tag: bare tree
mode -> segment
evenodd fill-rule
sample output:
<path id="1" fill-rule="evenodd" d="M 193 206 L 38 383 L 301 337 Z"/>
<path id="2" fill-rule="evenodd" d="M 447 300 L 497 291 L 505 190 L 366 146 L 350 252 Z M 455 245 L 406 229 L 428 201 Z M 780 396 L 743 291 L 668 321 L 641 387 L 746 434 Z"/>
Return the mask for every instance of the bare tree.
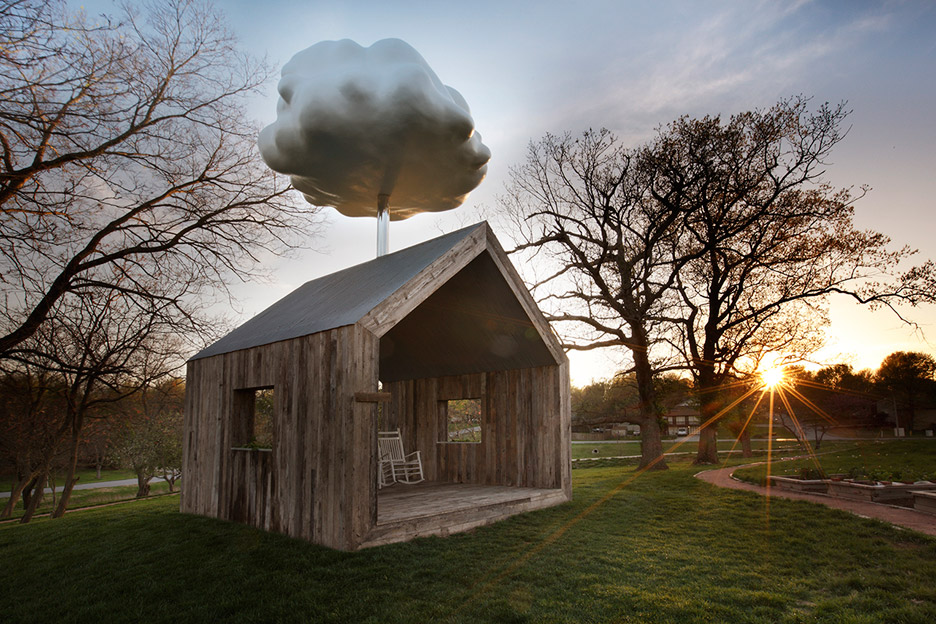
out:
<path id="1" fill-rule="evenodd" d="M 4 473 L 12 475 L 13 481 L 10 495 L 0 513 L 0 518 L 10 517 L 21 496 L 26 509 L 37 507 L 42 496 L 48 475 L 54 464 L 61 461 L 60 441 L 65 411 L 65 391 L 63 382 L 59 377 L 39 368 L 28 366 L 20 366 L 13 370 L 3 370 L 0 379 L 0 457 Z"/>
<path id="2" fill-rule="evenodd" d="M 148 4 L 143 17 L 128 6 L 122 21 L 68 14 L 64 1 L 4 0 L 0 2 L 0 250 L 0 287 L 4 301 L 0 315 L 0 359 L 38 330 L 65 294 L 107 288 L 172 320 L 183 333 L 209 331 L 203 312 L 210 296 L 236 276 L 244 277 L 257 271 L 259 252 L 280 252 L 296 244 L 298 235 L 313 230 L 315 209 L 295 206 L 286 196 L 286 189 L 260 161 L 256 147 L 257 127 L 245 117 L 244 100 L 270 77 L 269 68 L 239 52 L 219 13 L 197 0 L 171 0 Z M 155 294 L 147 287 L 155 281 L 173 286 Z M 159 298 L 159 307 L 145 302 Z"/>
<path id="3" fill-rule="evenodd" d="M 579 350 L 622 346 L 630 351 L 640 403 L 638 420 L 641 432 L 642 467 L 665 468 L 659 427 L 660 408 L 654 387 L 654 375 L 661 367 L 652 361 L 652 350 L 658 336 L 655 319 L 664 315 L 667 296 L 683 262 L 675 260 L 679 224 L 684 217 L 679 201 L 659 202 L 649 195 L 653 175 L 608 130 L 585 132 L 580 138 L 548 135 L 538 143 L 531 144 L 524 164 L 512 170 L 507 194 L 500 202 L 512 216 L 521 242 L 512 253 L 527 251 L 534 259 L 524 264 L 545 267 L 547 274 L 532 287 L 549 320 L 563 326 L 564 347 Z"/>
<path id="4" fill-rule="evenodd" d="M 95 408 L 133 395 L 178 367 L 179 346 L 171 323 L 166 323 L 157 310 L 139 307 L 138 302 L 126 298 L 114 290 L 100 289 L 95 292 L 83 291 L 80 295 L 68 294 L 57 302 L 54 314 L 42 324 L 37 332 L 11 350 L 7 356 L 7 364 L 16 363 L 24 369 L 39 369 L 61 381 L 64 408 L 53 416 L 57 425 L 41 452 L 36 453 L 31 471 L 24 477 L 29 481 L 47 482 L 54 456 L 65 452 L 65 486 L 52 517 L 64 515 L 74 484 L 82 430 L 88 418 L 95 416 Z M 35 505 L 28 505 L 22 521 L 28 523 L 35 511 Z M 150 289 L 159 301 L 159 284 L 151 284 Z"/>
<path id="5" fill-rule="evenodd" d="M 122 401 L 116 406 L 123 414 L 110 457 L 119 465 L 134 471 L 138 481 L 137 499 L 150 495 L 150 480 L 159 475 L 168 482 L 170 492 L 174 491 L 174 486 L 181 473 L 182 453 L 182 408 L 184 400 L 184 385 L 177 379 L 167 379 L 151 385 L 127 400 Z"/>
<path id="6" fill-rule="evenodd" d="M 694 375 L 704 426 L 696 462 L 717 462 L 714 425 L 723 406 L 718 389 L 749 362 L 769 352 L 809 351 L 817 341 L 816 328 L 824 319 L 828 294 L 845 294 L 864 304 L 889 306 L 933 300 L 934 266 L 929 262 L 900 274 L 900 264 L 915 252 L 908 249 L 888 251 L 889 238 L 877 232 L 856 230 L 852 222 L 854 195 L 848 190 L 836 190 L 821 181 L 828 155 L 844 135 L 842 125 L 848 113 L 844 106 L 822 106 L 812 114 L 805 98 L 795 98 L 765 110 L 734 115 L 724 124 L 718 117 L 682 118 L 662 129 L 648 151 L 655 171 L 652 193 L 662 204 L 677 202 L 688 214 L 681 226 L 682 248 L 677 256 L 694 258 L 681 269 L 674 286 L 682 310 L 666 318 L 676 332 L 671 342 Z"/>

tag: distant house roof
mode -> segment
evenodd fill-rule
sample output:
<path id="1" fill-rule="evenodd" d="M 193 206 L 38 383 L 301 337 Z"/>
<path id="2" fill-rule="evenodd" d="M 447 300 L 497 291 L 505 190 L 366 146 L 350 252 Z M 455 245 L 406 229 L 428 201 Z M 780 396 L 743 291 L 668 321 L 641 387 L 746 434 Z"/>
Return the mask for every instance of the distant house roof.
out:
<path id="1" fill-rule="evenodd" d="M 699 419 L 699 409 L 686 403 L 684 403 L 673 407 L 666 412 L 665 418 L 681 417 L 680 418 L 686 417 Z"/>
<path id="2" fill-rule="evenodd" d="M 300 337 L 356 323 L 377 306 L 464 239 L 481 228 L 487 228 L 486 223 L 480 223 L 308 282 L 191 358 L 193 360 Z"/>

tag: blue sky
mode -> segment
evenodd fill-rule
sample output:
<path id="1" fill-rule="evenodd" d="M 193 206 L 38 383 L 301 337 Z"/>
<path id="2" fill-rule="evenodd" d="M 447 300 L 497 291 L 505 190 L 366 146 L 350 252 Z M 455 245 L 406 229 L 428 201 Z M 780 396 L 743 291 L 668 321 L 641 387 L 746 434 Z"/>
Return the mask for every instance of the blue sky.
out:
<path id="1" fill-rule="evenodd" d="M 400 37 L 417 49 L 445 83 L 459 90 L 470 104 L 477 129 L 493 153 L 488 177 L 462 207 L 443 216 L 423 215 L 391 225 L 390 250 L 407 246 L 474 220 L 476 206 L 494 207 L 510 166 L 522 159 L 527 143 L 545 135 L 605 126 L 629 141 L 641 142 L 657 127 L 681 115 L 728 114 L 772 105 L 780 98 L 802 93 L 820 102 L 849 101 L 851 131 L 834 153 L 827 179 L 837 186 L 869 185 L 874 190 L 855 207 L 858 226 L 882 230 L 898 244 L 920 248 L 922 257 L 936 258 L 936 156 L 936 2 L 918 1 L 612 1 L 599 0 L 518 2 L 477 0 L 473 2 L 411 1 L 353 2 L 218 0 L 244 48 L 280 67 L 295 53 L 321 40 L 350 38 L 365 46 L 385 37 Z M 369 219 L 348 219 L 330 210 L 327 240 L 312 242 L 318 250 L 276 266 L 274 284 L 250 284 L 242 290 L 245 318 L 259 311 L 302 282 L 373 257 L 375 224 Z M 883 356 L 896 349 L 933 350 L 888 314 L 863 312 L 845 301 L 833 301 L 828 359 L 849 359 L 855 366 L 876 368 Z M 572 379 L 579 384 L 614 373 L 613 357 L 574 358 Z M 266 124 L 275 118 L 276 84 L 269 84 L 267 97 L 253 101 L 252 112 Z M 926 309 L 909 312 L 936 342 L 936 310 Z"/>

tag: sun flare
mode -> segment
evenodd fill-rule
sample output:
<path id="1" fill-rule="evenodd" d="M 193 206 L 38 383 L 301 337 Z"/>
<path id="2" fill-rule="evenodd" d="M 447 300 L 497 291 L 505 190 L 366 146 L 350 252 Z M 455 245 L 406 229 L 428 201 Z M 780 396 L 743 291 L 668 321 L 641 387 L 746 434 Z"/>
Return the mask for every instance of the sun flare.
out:
<path id="1" fill-rule="evenodd" d="M 784 374 L 782 369 L 778 367 L 771 367 L 761 372 L 761 379 L 763 384 L 768 388 L 774 388 L 782 382 L 784 378 Z"/>

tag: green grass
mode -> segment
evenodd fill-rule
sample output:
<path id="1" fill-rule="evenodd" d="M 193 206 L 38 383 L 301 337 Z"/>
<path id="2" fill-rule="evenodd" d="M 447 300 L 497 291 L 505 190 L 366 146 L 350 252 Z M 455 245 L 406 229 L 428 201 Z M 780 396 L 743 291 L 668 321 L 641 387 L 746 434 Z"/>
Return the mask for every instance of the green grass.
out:
<path id="1" fill-rule="evenodd" d="M 83 469 L 76 472 L 79 479 L 78 483 L 83 484 L 135 478 L 135 473 L 130 470 L 102 470 L 101 479 L 96 479 L 96 470 L 92 469 Z M 9 492 L 12 488 L 12 478 L 6 474 L 0 477 L 0 491 Z M 55 480 L 56 486 L 60 486 L 64 485 L 64 475 L 58 475 Z"/>
<path id="2" fill-rule="evenodd" d="M 134 485 L 80 490 L 74 490 L 69 500 L 69 509 L 73 510 L 78 508 L 95 506 L 134 499 L 138 488 Z M 151 496 L 159 495 L 168 493 L 168 483 L 161 479 L 155 479 L 150 482 L 151 487 L 150 492 Z M 49 513 L 54 509 L 51 494 L 47 493 L 37 509 L 37 514 L 44 514 Z M 12 512 L 11 518 L 20 518 L 24 512 L 24 506 L 21 498 Z M 0 499 L 0 506 L 5 505 L 8 499 Z M 176 483 L 176 491 L 180 486 L 180 482 Z M 56 504 L 60 495 L 56 493 Z"/>
<path id="3" fill-rule="evenodd" d="M 844 474 L 853 478 L 879 480 L 936 480 L 936 440 L 919 439 L 915 440 L 870 440 L 844 444 L 823 445 L 817 460 L 826 474 Z M 816 462 L 811 459 L 798 459 L 771 464 L 770 474 L 781 476 L 800 476 L 803 469 L 808 469 L 810 478 L 816 478 Z M 753 483 L 763 484 L 766 479 L 767 465 L 760 465 L 734 471 L 737 477 Z"/>
<path id="4" fill-rule="evenodd" d="M 634 440 L 633 441 L 611 442 L 591 442 L 575 443 L 571 445 L 573 459 L 640 455 L 640 441 Z M 698 451 L 698 443 L 694 441 L 680 443 L 670 440 L 663 440 L 664 453 L 685 453 L 694 454 Z M 717 442 L 719 451 L 728 451 L 733 449 L 740 454 L 742 446 L 729 439 L 721 439 Z M 772 446 L 776 450 L 791 450 L 799 452 L 801 447 L 794 442 L 779 442 L 775 441 Z M 767 448 L 767 441 L 756 440 L 751 442 L 753 450 L 763 450 Z"/>
<path id="5" fill-rule="evenodd" d="M 698 468 L 675 461 L 670 471 L 637 475 L 631 466 L 614 465 L 574 470 L 574 501 L 448 538 L 428 538 L 351 553 L 342 553 L 240 525 L 178 513 L 178 498 L 170 497 L 69 514 L 63 519 L 0 527 L 0 613 L 4 622 L 449 622 L 887 622 L 936 622 L 936 540 L 807 502 L 772 500 L 768 512 L 763 499 L 753 494 L 719 489 L 691 477 Z"/>

